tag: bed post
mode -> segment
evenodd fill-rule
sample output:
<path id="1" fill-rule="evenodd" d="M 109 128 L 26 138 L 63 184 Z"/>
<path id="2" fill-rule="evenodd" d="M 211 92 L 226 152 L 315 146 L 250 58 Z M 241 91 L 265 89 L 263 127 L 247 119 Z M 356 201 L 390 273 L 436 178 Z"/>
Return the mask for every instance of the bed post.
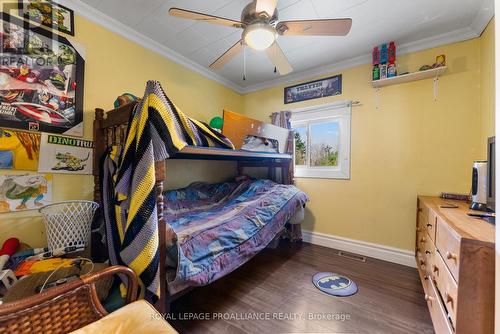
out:
<path id="1" fill-rule="evenodd" d="M 93 123 L 93 140 L 94 144 L 93 159 L 93 165 L 94 187 L 94 201 L 100 204 L 99 213 L 102 210 L 100 182 L 100 160 L 105 151 L 106 145 L 105 138 L 104 129 L 102 125 L 104 117 L 104 110 L 100 108 L 95 108 L 95 119 Z"/>
<path id="2" fill-rule="evenodd" d="M 165 161 L 155 162 L 155 170 L 156 186 L 157 198 L 156 196 L 157 206 L 158 229 L 159 237 L 159 271 L 160 297 L 155 306 L 156 308 L 163 316 L 170 311 L 170 307 L 168 298 L 166 270 L 166 224 L 164 220 L 163 182 L 166 177 L 166 166 Z"/>
<path id="3" fill-rule="evenodd" d="M 105 137 L 105 133 L 103 125 L 104 115 L 103 109 L 97 108 L 95 110 L 95 118 L 93 124 L 93 140 L 94 146 L 93 153 L 93 163 L 94 189 L 93 198 L 95 202 L 99 204 L 99 207 L 93 219 L 92 225 L 92 229 L 98 227 L 103 221 L 104 214 L 101 196 L 100 167 L 100 161 L 106 149 Z M 101 243 L 101 237 L 100 233 L 91 233 L 91 238 L 89 250 L 91 256 L 94 261 L 103 262 L 107 259 L 107 249 L 105 245 Z"/>

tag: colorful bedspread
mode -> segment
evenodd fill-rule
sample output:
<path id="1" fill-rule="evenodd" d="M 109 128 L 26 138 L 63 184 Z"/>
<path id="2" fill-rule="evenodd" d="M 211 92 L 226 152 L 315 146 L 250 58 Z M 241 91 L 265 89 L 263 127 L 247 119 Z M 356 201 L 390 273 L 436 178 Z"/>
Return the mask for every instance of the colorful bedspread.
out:
<path id="1" fill-rule="evenodd" d="M 176 270 L 175 279 L 169 283 L 170 293 L 176 293 L 190 286 L 199 286 L 208 284 L 236 269 L 265 247 L 281 230 L 296 210 L 308 201 L 307 195 L 294 186 L 277 184 L 269 180 L 245 180 L 245 181 L 214 184 L 198 183 L 182 189 L 165 192 L 165 219 L 176 233 L 178 238 L 177 245 L 170 248 L 168 252 Z"/>

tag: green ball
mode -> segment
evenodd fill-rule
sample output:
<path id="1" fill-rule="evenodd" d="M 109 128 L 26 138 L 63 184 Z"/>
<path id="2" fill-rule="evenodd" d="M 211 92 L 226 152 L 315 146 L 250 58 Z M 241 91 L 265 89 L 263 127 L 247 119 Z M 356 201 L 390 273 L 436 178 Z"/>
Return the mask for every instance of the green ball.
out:
<path id="1" fill-rule="evenodd" d="M 223 125 L 223 119 L 221 117 L 217 116 L 211 120 L 209 126 L 215 129 L 222 129 Z"/>

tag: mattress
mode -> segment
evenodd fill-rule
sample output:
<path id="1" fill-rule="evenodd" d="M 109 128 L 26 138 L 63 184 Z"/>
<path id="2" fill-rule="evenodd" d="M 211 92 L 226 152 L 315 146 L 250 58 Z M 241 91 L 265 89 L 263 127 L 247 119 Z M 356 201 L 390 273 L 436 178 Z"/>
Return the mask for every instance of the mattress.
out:
<path id="1" fill-rule="evenodd" d="M 177 235 L 178 243 L 167 250 L 168 257 L 167 266 L 171 271 L 169 275 L 169 292 L 173 294 L 192 286 L 200 286 L 208 284 L 236 269 L 268 245 L 300 207 L 303 207 L 308 200 L 307 195 L 294 186 L 277 184 L 269 180 L 246 180 L 214 184 L 196 183 L 184 188 L 165 192 L 165 219 Z"/>

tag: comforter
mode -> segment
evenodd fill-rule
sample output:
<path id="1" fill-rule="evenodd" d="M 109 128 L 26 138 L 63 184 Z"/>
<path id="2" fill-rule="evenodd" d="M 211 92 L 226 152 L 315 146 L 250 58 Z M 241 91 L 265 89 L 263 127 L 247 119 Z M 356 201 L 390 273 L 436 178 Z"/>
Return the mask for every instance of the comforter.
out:
<path id="1" fill-rule="evenodd" d="M 177 244 L 168 249 L 169 264 L 175 271 L 175 276 L 169 281 L 169 291 L 173 294 L 191 286 L 206 285 L 236 269 L 268 245 L 283 228 L 292 215 L 308 201 L 307 195 L 294 186 L 277 184 L 269 180 L 245 180 L 238 182 L 231 182 L 215 184 L 197 183 L 185 188 L 165 192 L 165 219 L 177 235 Z"/>

